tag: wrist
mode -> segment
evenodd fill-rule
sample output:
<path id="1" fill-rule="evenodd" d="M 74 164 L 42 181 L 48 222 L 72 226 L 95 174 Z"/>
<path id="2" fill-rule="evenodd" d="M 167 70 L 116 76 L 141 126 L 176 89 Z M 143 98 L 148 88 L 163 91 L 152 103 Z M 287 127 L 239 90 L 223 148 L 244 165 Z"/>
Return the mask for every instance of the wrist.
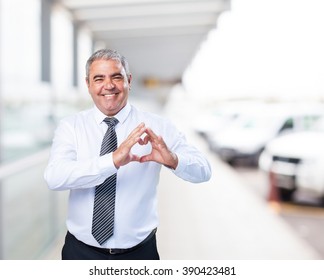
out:
<path id="1" fill-rule="evenodd" d="M 172 169 L 175 170 L 177 168 L 178 164 L 178 158 L 176 154 L 171 152 L 170 155 L 171 153 L 172 160 L 169 165 L 166 165 L 167 167 Z"/>

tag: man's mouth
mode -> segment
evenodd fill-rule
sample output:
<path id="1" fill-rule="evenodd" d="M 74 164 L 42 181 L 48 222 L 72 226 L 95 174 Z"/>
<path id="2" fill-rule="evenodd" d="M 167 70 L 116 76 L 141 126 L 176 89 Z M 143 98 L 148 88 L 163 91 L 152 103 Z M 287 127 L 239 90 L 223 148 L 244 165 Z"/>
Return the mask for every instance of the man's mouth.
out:
<path id="1" fill-rule="evenodd" d="M 118 93 L 107 93 L 103 94 L 100 95 L 107 97 L 112 97 L 116 95 L 118 95 Z"/>

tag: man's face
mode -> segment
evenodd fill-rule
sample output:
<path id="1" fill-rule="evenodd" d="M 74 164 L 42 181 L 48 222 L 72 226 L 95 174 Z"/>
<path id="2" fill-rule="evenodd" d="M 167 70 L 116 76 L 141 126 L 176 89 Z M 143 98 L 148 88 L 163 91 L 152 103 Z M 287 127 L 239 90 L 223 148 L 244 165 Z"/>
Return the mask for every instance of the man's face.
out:
<path id="1" fill-rule="evenodd" d="M 89 69 L 89 76 L 86 80 L 89 92 L 95 104 L 99 110 L 103 113 L 108 116 L 114 116 L 126 105 L 130 88 L 131 76 L 128 80 L 125 70 L 120 62 L 115 60 L 110 60 L 100 59 L 102 60 L 97 60 L 92 63 Z"/>

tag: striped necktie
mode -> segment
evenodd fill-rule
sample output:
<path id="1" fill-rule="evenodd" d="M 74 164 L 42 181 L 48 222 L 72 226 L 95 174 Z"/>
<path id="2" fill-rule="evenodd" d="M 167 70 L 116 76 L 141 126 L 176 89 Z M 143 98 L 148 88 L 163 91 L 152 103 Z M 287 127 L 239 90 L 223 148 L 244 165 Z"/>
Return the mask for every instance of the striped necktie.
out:
<path id="1" fill-rule="evenodd" d="M 116 178 L 117 176 L 116 173 L 106 179 L 102 184 L 96 186 L 95 191 L 94 206 L 93 213 L 92 230 L 92 234 L 97 241 L 101 245 L 107 241 L 113 234 L 114 220 L 115 197 L 116 189 Z M 118 120 L 114 118 L 105 118 L 104 121 L 108 126 L 107 132 L 106 132 L 102 142 L 100 156 L 112 152 L 117 149 L 117 138 L 115 130 L 115 126 L 118 122 Z"/>

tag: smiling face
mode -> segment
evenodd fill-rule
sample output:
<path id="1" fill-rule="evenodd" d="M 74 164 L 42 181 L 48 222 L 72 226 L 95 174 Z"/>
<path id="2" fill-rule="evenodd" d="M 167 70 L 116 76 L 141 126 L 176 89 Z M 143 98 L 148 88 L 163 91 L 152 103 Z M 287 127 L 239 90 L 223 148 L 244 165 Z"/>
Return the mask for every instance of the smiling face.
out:
<path id="1" fill-rule="evenodd" d="M 114 116 L 126 105 L 128 98 L 130 88 L 131 78 L 131 74 L 127 78 L 126 72 L 122 65 L 120 61 L 111 59 L 108 60 L 104 59 L 99 59 L 101 60 L 96 60 L 90 65 L 89 70 L 89 75 L 86 79 L 87 86 L 90 94 L 95 104 L 100 111 L 107 116 Z"/>

